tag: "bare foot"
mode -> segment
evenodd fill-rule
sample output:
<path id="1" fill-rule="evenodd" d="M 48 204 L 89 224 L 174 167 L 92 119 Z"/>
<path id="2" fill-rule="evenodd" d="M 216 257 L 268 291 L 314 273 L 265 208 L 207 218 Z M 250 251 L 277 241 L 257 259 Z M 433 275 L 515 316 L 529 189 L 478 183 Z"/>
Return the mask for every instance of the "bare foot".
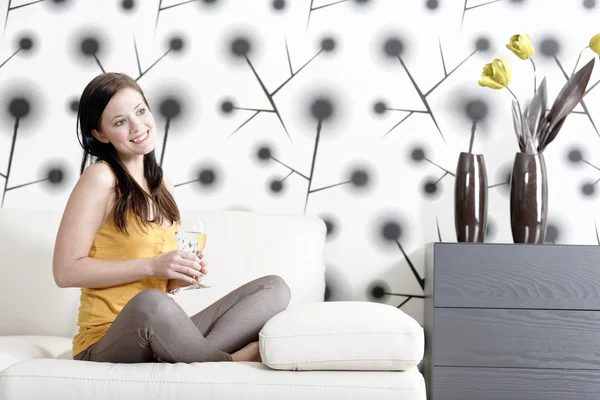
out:
<path id="1" fill-rule="evenodd" d="M 261 362 L 261 360 L 258 342 L 252 342 L 247 345 L 243 348 L 232 354 L 232 361 L 244 361 Z"/>

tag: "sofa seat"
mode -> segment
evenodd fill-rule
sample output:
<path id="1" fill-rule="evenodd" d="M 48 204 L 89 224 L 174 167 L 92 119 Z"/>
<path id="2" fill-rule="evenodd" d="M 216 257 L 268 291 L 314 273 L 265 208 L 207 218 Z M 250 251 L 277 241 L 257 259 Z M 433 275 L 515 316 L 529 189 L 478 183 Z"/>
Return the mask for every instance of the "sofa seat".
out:
<path id="1" fill-rule="evenodd" d="M 416 367 L 402 371 L 275 371 L 261 363 L 244 362 L 196 363 L 175 363 L 115 364 L 45 358 L 20 361 L 0 373 L 0 398 L 6 400 L 17 400 L 41 398 L 63 400 L 76 399 L 129 399 L 159 400 L 172 399 L 217 399 L 221 400 L 258 399 L 265 400 L 296 399 L 300 400 L 311 399 L 337 400 L 358 399 L 364 400 L 381 399 L 426 400 L 424 379 Z"/>

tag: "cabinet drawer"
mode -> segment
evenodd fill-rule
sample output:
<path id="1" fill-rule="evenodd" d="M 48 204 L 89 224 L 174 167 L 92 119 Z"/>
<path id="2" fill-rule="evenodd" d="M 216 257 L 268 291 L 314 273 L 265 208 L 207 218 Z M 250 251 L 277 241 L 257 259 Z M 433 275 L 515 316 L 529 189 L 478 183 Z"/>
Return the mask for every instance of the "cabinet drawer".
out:
<path id="1" fill-rule="evenodd" d="M 433 372 L 433 381 L 429 398 L 433 400 L 537 400 L 563 400 L 567 399 L 588 400 L 597 400 L 600 392 L 600 371 L 535 369 L 517 369 L 436 367 Z"/>
<path id="2" fill-rule="evenodd" d="M 509 244 L 436 243 L 431 245 L 427 278 L 433 281 L 434 307 L 522 308 L 567 309 L 581 309 L 596 310 L 600 309 L 600 246 Z"/>
<path id="3" fill-rule="evenodd" d="M 600 369 L 600 326 L 600 313 L 592 311 L 539 310 L 489 309 L 457 309 L 435 308 L 433 319 L 433 366 L 463 366 L 532 368 Z"/>

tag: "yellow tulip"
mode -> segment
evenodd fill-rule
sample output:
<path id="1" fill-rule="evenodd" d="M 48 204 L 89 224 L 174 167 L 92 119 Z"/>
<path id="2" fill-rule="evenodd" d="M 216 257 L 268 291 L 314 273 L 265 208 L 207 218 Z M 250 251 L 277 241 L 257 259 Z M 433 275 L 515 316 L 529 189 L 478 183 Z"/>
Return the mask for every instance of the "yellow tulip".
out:
<path id="1" fill-rule="evenodd" d="M 595 35 L 590 39 L 589 45 L 592 50 L 596 53 L 600 55 L 600 33 Z"/>
<path id="2" fill-rule="evenodd" d="M 525 34 L 518 34 L 512 36 L 509 43 L 505 46 L 514 53 L 518 57 L 523 60 L 527 60 L 534 55 L 534 49 L 530 41 L 531 39 L 529 35 Z"/>
<path id="3" fill-rule="evenodd" d="M 508 64 L 508 60 L 503 56 L 503 60 L 495 59 L 490 63 L 485 65 L 483 69 L 482 75 L 479 81 L 479 85 L 491 88 L 492 89 L 502 89 L 508 86 L 512 78 L 512 72 Z"/>

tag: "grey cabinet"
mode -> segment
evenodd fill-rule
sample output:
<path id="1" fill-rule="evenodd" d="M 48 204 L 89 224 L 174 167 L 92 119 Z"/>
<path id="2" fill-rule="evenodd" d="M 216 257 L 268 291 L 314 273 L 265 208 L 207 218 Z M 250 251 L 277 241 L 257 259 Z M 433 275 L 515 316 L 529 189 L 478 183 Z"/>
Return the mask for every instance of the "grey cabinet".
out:
<path id="1" fill-rule="evenodd" d="M 508 244 L 435 243 L 427 247 L 425 279 L 425 315 L 426 351 L 424 365 L 429 400 L 471 400 L 600 399 L 600 246 Z"/>

